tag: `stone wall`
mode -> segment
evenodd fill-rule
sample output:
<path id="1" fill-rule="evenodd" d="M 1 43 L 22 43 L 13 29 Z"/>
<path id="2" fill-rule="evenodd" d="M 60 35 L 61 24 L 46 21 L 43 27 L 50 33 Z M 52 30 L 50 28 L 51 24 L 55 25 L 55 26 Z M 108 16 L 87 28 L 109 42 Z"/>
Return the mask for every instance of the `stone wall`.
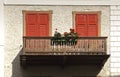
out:
<path id="1" fill-rule="evenodd" d="M 111 14 L 110 23 L 111 21 L 110 34 L 110 46 L 111 50 L 110 48 L 111 53 L 110 51 L 111 55 L 111 67 L 110 65 L 111 69 L 111 77 L 120 77 L 120 6 L 111 6 L 111 11 L 110 16 Z"/>
<path id="2" fill-rule="evenodd" d="M 21 52 L 20 51 L 22 47 L 23 43 L 22 44 L 23 28 L 23 16 L 22 12 L 23 10 L 34 11 L 46 11 L 51 10 L 53 11 L 52 18 L 52 36 L 56 28 L 58 28 L 58 31 L 62 33 L 65 31 L 69 31 L 69 27 L 70 29 L 73 25 L 72 18 L 72 11 L 101 11 L 101 36 L 108 36 L 108 52 L 106 53 L 109 53 L 109 29 L 110 10 L 109 6 L 10 6 L 8 5 L 4 7 L 5 21 L 5 77 L 13 77 L 36 76 L 46 76 L 61 77 L 65 77 L 80 76 L 84 75 L 89 76 L 95 75 L 104 76 L 108 76 L 110 75 L 109 70 L 109 61 L 108 61 L 100 72 L 97 71 L 97 66 L 88 66 L 68 67 L 64 69 L 62 69 L 59 67 L 34 67 L 33 69 L 33 67 L 25 69 L 22 69 L 19 64 L 20 64 L 19 60 L 19 56 Z"/>

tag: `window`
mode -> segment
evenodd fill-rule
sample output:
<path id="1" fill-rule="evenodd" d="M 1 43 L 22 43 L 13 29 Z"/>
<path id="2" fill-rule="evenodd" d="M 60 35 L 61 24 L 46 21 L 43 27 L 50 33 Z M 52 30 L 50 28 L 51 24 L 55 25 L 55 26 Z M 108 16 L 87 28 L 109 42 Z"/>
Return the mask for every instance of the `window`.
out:
<path id="1" fill-rule="evenodd" d="M 88 37 L 93 36 L 99 36 L 99 30 L 100 32 L 99 27 L 100 23 L 99 25 L 100 17 L 99 19 L 100 13 L 101 12 L 74 12 L 73 15 L 74 19 L 73 17 L 74 21 L 74 26 L 76 31 L 79 35 L 79 36 L 83 37 L 90 36 Z"/>
<path id="2" fill-rule="evenodd" d="M 23 12 L 24 14 L 24 36 L 49 36 L 51 33 L 51 29 L 50 31 L 51 27 L 51 11 L 41 11 L 43 12 L 39 11 L 35 12 L 31 11 L 27 11 Z"/>

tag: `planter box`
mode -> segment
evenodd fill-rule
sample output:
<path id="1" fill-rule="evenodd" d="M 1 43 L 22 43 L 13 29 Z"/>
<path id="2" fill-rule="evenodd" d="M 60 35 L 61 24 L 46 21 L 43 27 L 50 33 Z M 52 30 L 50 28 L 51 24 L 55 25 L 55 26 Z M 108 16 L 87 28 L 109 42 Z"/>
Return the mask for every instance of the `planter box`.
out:
<path id="1" fill-rule="evenodd" d="M 67 38 L 69 37 L 65 38 L 67 37 L 63 37 L 57 38 L 58 37 L 53 37 L 51 40 L 51 45 L 76 45 L 77 43 L 77 38 L 71 37 Z"/>

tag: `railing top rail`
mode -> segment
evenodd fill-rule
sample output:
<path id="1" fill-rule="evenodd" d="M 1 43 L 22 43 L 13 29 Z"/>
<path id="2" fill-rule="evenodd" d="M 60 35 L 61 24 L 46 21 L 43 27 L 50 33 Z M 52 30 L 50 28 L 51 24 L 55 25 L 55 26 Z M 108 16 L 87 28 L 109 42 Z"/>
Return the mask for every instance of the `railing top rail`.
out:
<path id="1" fill-rule="evenodd" d="M 45 37 L 35 36 L 23 36 L 23 38 L 30 39 L 50 39 L 55 37 L 52 36 Z M 107 37 L 99 36 L 101 37 L 78 37 L 78 39 L 107 39 Z M 64 38 L 63 36 L 62 38 Z"/>

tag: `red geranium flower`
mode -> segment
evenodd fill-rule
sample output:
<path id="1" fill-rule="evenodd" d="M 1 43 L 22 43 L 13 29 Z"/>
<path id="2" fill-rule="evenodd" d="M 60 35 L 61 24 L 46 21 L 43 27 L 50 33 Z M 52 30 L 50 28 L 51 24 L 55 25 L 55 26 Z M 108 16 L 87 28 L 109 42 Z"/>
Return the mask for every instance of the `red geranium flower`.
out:
<path id="1" fill-rule="evenodd" d="M 66 32 L 64 32 L 64 35 L 68 33 Z"/>
<path id="2" fill-rule="evenodd" d="M 74 29 L 70 28 L 70 32 L 73 33 L 74 33 Z"/>

